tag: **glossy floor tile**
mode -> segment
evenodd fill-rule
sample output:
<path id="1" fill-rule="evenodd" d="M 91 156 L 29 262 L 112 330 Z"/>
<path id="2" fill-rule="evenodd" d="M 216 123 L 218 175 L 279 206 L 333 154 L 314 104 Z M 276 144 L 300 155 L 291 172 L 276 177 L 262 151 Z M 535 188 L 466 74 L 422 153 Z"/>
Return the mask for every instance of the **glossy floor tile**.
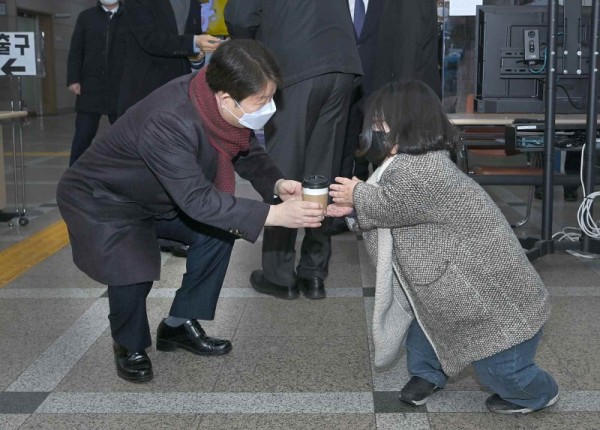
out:
<path id="1" fill-rule="evenodd" d="M 538 364 L 554 375 L 561 388 L 561 401 L 547 410 L 520 417 L 501 416 L 487 412 L 483 402 L 490 394 L 479 382 L 471 367 L 451 379 L 445 389 L 433 394 L 425 406 L 416 407 L 401 403 L 397 396 L 409 377 L 404 350 L 393 365 L 382 369 L 374 367 L 371 331 L 374 299 L 374 270 L 360 237 L 347 232 L 334 237 L 326 299 L 285 301 L 258 295 L 247 282 L 253 270 L 260 268 L 262 236 L 254 243 L 236 241 L 214 321 L 201 322 L 208 334 L 233 340 L 233 351 L 223 357 L 199 357 L 181 350 L 167 353 L 149 349 L 155 372 L 154 380 L 145 384 L 130 384 L 115 376 L 105 287 L 89 279 L 74 266 L 68 244 L 0 289 L 0 429 L 109 429 L 297 430 L 310 429 L 338 430 L 397 429 L 425 430 L 600 429 L 600 259 L 582 259 L 561 250 L 536 260 L 534 265 L 550 291 L 552 310 L 536 357 Z M 74 115 L 35 118 L 23 129 L 28 225 L 0 223 L 0 252 L 61 220 L 54 195 L 57 182 L 68 163 Z M 146 301 L 153 341 L 160 321 L 168 314 L 170 303 L 185 271 L 185 260 L 162 252 L 162 273 Z M 524 215 L 527 187 L 488 187 L 488 191 L 511 222 Z M 563 202 L 561 187 L 555 187 L 552 232 L 575 225 L 576 203 Z M 535 199 L 530 222 L 514 231 L 520 237 L 540 237 L 541 202 Z M 11 148 L 5 135 L 6 178 L 9 206 L 14 191 Z M 237 194 L 241 197 L 260 198 L 247 182 L 238 179 Z M 304 232 L 299 232 L 298 250 Z"/>

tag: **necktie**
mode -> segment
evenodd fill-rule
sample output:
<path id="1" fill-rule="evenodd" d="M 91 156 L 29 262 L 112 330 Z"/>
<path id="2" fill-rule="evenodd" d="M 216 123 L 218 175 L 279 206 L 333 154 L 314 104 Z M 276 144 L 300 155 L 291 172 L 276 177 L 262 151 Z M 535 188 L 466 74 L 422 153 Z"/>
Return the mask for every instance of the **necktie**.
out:
<path id="1" fill-rule="evenodd" d="M 365 17 L 365 6 L 363 0 L 355 0 L 354 13 L 354 25 L 355 31 L 357 36 L 360 36 L 362 29 Z"/>
<path id="2" fill-rule="evenodd" d="M 107 11 L 108 20 L 110 21 L 112 18 L 113 12 L 109 11 Z"/>

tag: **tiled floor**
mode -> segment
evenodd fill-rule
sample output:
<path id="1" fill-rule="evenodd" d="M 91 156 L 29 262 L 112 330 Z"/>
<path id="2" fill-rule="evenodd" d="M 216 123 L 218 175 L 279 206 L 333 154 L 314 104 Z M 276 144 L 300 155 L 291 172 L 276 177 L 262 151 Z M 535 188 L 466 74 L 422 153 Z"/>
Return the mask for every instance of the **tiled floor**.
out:
<path id="1" fill-rule="evenodd" d="M 111 429 L 134 428 L 171 429 L 424 429 L 600 429 L 600 260 L 582 260 L 560 251 L 534 262 L 551 293 L 553 309 L 538 355 L 538 362 L 553 374 L 561 386 L 561 400 L 549 410 L 522 417 L 499 416 L 487 412 L 483 402 L 488 395 L 469 368 L 452 380 L 448 387 L 432 396 L 426 406 L 412 407 L 398 402 L 398 393 L 408 378 L 404 354 L 391 369 L 374 369 L 370 331 L 373 302 L 373 272 L 361 241 L 349 233 L 334 237 L 334 253 L 327 282 L 328 298 L 321 301 L 285 301 L 259 296 L 248 285 L 249 274 L 260 265 L 260 244 L 237 242 L 214 321 L 203 324 L 210 334 L 233 339 L 234 351 L 223 357 L 198 357 L 185 352 L 165 353 L 149 350 L 155 369 L 155 380 L 145 385 L 128 384 L 115 376 L 110 345 L 105 287 L 88 279 L 72 265 L 69 246 L 61 250 L 0 290 L 0 429 Z M 70 115 L 34 119 L 24 130 L 29 225 L 23 227 L 0 224 L 0 250 L 60 220 L 54 198 L 55 183 L 66 166 L 74 117 Z M 164 253 L 162 276 L 147 301 L 152 328 L 165 316 L 184 269 L 184 261 Z M 489 190 L 509 218 L 518 219 L 526 189 L 494 187 Z M 557 187 L 553 232 L 574 224 L 577 204 L 562 202 L 562 191 Z M 535 201 L 532 222 L 517 231 L 520 236 L 539 235 L 540 202 Z M 238 183 L 239 195 L 255 196 L 247 183 Z M 11 180 L 11 154 L 7 154 L 7 179 Z M 8 184 L 9 198 L 14 186 Z M 5 137 L 6 152 L 11 150 Z"/>

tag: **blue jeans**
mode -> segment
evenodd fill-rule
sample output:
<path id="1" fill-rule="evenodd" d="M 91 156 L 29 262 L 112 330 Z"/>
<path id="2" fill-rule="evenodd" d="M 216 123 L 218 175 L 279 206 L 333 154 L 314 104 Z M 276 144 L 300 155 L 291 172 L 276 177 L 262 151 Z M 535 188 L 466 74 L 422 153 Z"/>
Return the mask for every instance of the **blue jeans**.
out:
<path id="1" fill-rule="evenodd" d="M 541 329 L 533 338 L 486 358 L 472 363 L 481 383 L 505 400 L 517 405 L 535 410 L 544 407 L 558 392 L 558 386 L 550 375 L 535 364 L 534 358 L 542 333 Z M 409 329 L 406 342 L 408 351 L 407 355 L 408 369 L 411 375 L 418 376 L 432 383 L 441 388 L 445 386 L 448 378 L 444 373 L 433 348 L 418 323 L 414 320 Z"/>

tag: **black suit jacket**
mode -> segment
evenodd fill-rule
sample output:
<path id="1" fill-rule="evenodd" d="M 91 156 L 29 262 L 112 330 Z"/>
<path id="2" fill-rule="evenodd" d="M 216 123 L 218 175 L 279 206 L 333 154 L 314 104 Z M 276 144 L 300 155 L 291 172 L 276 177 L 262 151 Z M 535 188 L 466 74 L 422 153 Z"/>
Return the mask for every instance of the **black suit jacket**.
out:
<path id="1" fill-rule="evenodd" d="M 160 253 L 154 229 L 154 217 L 172 218 L 181 213 L 196 221 L 224 230 L 253 242 L 257 239 L 264 225 L 270 206 L 260 201 L 240 198 L 228 193 L 217 191 L 213 184 L 216 175 L 217 155 L 204 133 L 202 121 L 189 97 L 189 86 L 192 74 L 172 81 L 159 89 L 130 109 L 120 118 L 65 172 L 58 185 L 57 203 L 69 230 L 75 264 L 92 279 L 107 285 L 126 285 L 160 279 Z M 275 181 L 283 176 L 253 135 L 248 153 L 242 154 L 234 161 L 235 170 L 241 177 L 248 179 L 266 201 L 272 201 Z"/>
<path id="2" fill-rule="evenodd" d="M 375 58 L 373 77 L 373 85 L 375 89 L 388 82 L 401 79 L 419 79 L 431 87 L 441 97 L 441 86 L 438 62 L 438 31 L 436 5 L 434 0 L 383 0 L 378 45 Z"/>
<path id="3" fill-rule="evenodd" d="M 367 9 L 365 19 L 361 33 L 356 42 L 359 53 L 364 74 L 361 83 L 361 92 L 365 95 L 371 94 L 374 90 L 374 75 L 375 59 L 378 51 L 381 16 L 382 14 L 383 0 L 370 0 Z"/>
<path id="4" fill-rule="evenodd" d="M 81 86 L 81 92 L 76 101 L 76 111 L 81 112 L 88 112 L 101 114 L 116 115 L 120 84 L 125 61 L 126 45 L 126 33 L 122 3 L 110 20 L 99 2 L 95 7 L 84 10 L 78 16 L 71 40 L 67 63 L 67 86 L 78 82 Z"/>
<path id="5" fill-rule="evenodd" d="M 194 35 L 202 33 L 201 24 L 201 9 L 199 0 L 191 0 L 189 13 L 185 29 L 184 35 L 179 35 L 174 14 L 169 0 L 125 0 L 125 10 L 128 33 L 127 46 L 127 55 L 124 75 L 122 80 L 119 101 L 119 115 L 157 88 L 171 80 L 191 72 L 191 65 L 187 57 L 196 55 L 194 51 Z"/>
<path id="6" fill-rule="evenodd" d="M 310 78 L 333 72 L 362 75 L 362 69 L 356 46 L 354 32 L 347 0 L 229 0 L 224 11 L 228 31 L 232 37 L 256 39 L 262 41 L 274 55 L 282 70 L 285 87 Z"/>

